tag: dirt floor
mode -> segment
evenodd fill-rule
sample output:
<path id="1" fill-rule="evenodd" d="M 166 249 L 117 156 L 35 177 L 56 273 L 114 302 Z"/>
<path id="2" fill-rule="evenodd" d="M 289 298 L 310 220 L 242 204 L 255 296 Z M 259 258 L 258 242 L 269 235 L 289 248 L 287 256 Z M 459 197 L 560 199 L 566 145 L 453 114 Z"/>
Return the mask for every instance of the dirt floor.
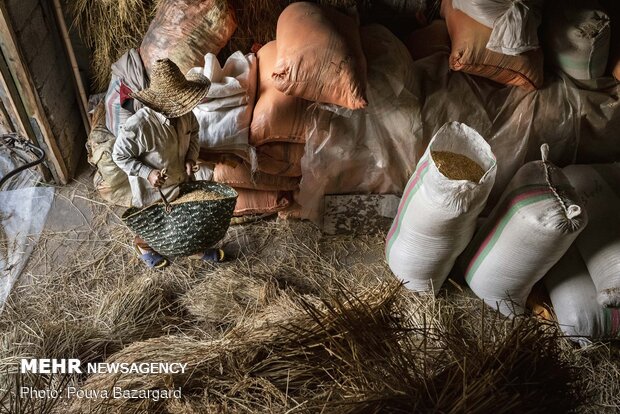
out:
<path id="1" fill-rule="evenodd" d="M 579 350 L 559 334 L 556 326 L 527 317 L 508 320 L 493 312 L 452 279 L 437 298 L 414 296 L 396 282 L 383 260 L 385 231 L 361 236 L 325 236 L 308 222 L 271 220 L 232 226 L 221 244 L 229 260 L 216 266 L 183 258 L 161 271 L 145 269 L 132 250 L 130 233 L 119 220 L 122 209 L 111 208 L 99 201 L 90 184 L 89 170 L 70 185 L 60 189 L 41 240 L 0 318 L 0 412 L 153 412 L 186 413 L 213 412 L 499 412 L 619 412 L 620 400 L 620 353 L 615 345 L 600 344 Z M 184 376 L 99 374 L 38 376 L 17 374 L 17 363 L 21 357 L 78 358 L 83 362 L 186 362 L 193 370 Z M 181 386 L 183 398 L 166 400 L 118 399 L 18 398 L 20 387 L 63 390 L 72 385 L 83 390 L 111 389 L 115 384 L 127 389 L 150 390 Z"/>

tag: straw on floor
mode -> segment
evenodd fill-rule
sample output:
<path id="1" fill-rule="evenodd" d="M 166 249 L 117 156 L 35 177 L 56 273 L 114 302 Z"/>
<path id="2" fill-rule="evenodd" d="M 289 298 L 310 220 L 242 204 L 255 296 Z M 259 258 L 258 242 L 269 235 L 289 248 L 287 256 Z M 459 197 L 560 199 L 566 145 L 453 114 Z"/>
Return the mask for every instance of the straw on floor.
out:
<path id="1" fill-rule="evenodd" d="M 608 344 L 577 351 L 553 326 L 528 317 L 505 319 L 453 285 L 438 298 L 413 295 L 393 279 L 382 258 L 384 236 L 323 238 L 311 224 L 266 222 L 231 227 L 223 246 L 234 260 L 218 265 L 177 259 L 166 271 L 147 271 L 130 251 L 130 235 L 119 222 L 116 212 L 93 202 L 94 221 L 86 235 L 70 249 L 72 255 L 61 265 L 51 263 L 47 270 L 13 292 L 6 310 L 0 315 L 0 412 L 22 413 L 85 412 L 201 413 L 206 412 L 325 412 L 330 413 L 383 412 L 525 412 L 613 412 L 620 407 L 618 348 Z M 183 375 L 94 374 L 78 376 L 18 374 L 18 360 L 24 357 L 79 358 L 84 362 L 184 362 L 190 369 Z M 182 388 L 182 398 L 156 401 L 139 399 L 19 399 L 20 386 L 63 390 L 69 385 L 85 390 L 101 390 L 116 386 L 139 390 Z M 40 242 L 35 262 L 46 259 L 53 241 L 67 242 L 68 234 L 46 234 Z"/>

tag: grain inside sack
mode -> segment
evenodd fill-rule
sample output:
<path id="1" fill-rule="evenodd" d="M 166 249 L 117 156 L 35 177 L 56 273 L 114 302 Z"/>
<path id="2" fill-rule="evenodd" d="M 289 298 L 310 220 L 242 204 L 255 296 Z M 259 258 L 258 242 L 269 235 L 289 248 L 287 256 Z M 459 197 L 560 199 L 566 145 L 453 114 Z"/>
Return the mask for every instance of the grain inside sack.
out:
<path id="1" fill-rule="evenodd" d="M 515 175 L 502 195 L 499 202 L 467 248 L 462 258 L 466 281 L 477 296 L 481 298 L 490 306 L 507 315 L 523 313 L 527 298 L 532 288 L 562 256 L 587 224 L 587 213 L 580 205 L 579 198 L 562 171 L 548 161 L 548 145 L 541 146 L 542 161 L 535 161 L 525 164 Z"/>
<path id="2" fill-rule="evenodd" d="M 452 180 L 466 180 L 474 182 L 479 182 L 485 172 L 479 164 L 464 155 L 447 151 L 431 151 L 431 156 L 440 172 L 446 177 Z"/>
<path id="3" fill-rule="evenodd" d="M 572 165 L 564 168 L 564 172 L 580 196 L 590 219 L 588 226 L 575 242 L 584 260 L 598 292 L 597 299 L 602 306 L 620 307 L 620 164 L 602 164 L 600 165 Z"/>
<path id="4" fill-rule="evenodd" d="M 473 129 L 464 124 L 452 122 L 446 124 L 435 134 L 406 187 L 395 218 L 386 241 L 386 257 L 393 274 L 407 282 L 406 286 L 415 291 L 432 291 L 437 292 L 447 277 L 457 257 L 467 245 L 474 233 L 477 218 L 484 206 L 495 179 L 496 161 L 488 143 Z"/>

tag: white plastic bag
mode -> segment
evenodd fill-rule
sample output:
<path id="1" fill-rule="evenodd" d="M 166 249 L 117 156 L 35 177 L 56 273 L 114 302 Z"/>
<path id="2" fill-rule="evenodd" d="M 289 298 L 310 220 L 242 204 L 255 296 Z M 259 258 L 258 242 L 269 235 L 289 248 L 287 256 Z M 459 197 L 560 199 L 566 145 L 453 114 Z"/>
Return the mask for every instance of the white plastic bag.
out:
<path id="1" fill-rule="evenodd" d="M 448 275 L 456 259 L 470 241 L 475 231 L 477 217 L 483 208 L 494 183 L 496 168 L 496 160 L 488 144 L 476 131 L 464 124 L 456 122 L 451 122 L 443 126 L 433 138 L 406 187 L 395 218 L 386 240 L 386 257 L 392 272 L 398 277 L 408 282 L 406 286 L 415 291 L 438 291 Z M 466 156 L 481 166 L 485 173 L 478 183 L 466 180 L 450 180 L 439 171 L 430 151 L 448 151 Z"/>
<path id="2" fill-rule="evenodd" d="M 614 308 L 604 308 L 597 301 L 597 292 L 591 277 L 578 250 L 573 245 L 564 256 L 549 272 L 544 279 L 544 283 L 549 293 L 555 315 L 562 331 L 573 340 L 583 345 L 589 344 L 589 339 L 616 338 L 620 332 L 620 309 Z"/>
<path id="3" fill-rule="evenodd" d="M 239 51 L 232 54 L 221 68 L 216 56 L 210 53 L 205 56 L 205 68 L 192 68 L 193 72 L 201 73 L 211 80 L 211 85 L 207 97 L 193 111 L 200 125 L 199 138 L 201 148 L 211 151 L 223 152 L 248 151 L 249 147 L 248 140 L 250 123 L 255 101 L 257 82 L 257 63 L 255 54 L 244 55 Z"/>
<path id="4" fill-rule="evenodd" d="M 620 306 L 620 165 L 615 164 L 599 165 L 572 165 L 564 168 L 564 172 L 582 199 L 584 206 L 588 213 L 590 223 L 577 240 L 577 245 L 596 287 L 598 293 L 597 300 L 603 306 L 609 306 L 616 307 Z"/>
<path id="5" fill-rule="evenodd" d="M 542 0 L 451 0 L 454 8 L 462 11 L 478 22 L 492 29 L 491 36 L 487 44 L 487 48 L 496 52 L 508 55 L 517 55 L 539 47 L 539 43 L 537 31 L 541 21 Z"/>
<path id="6" fill-rule="evenodd" d="M 533 286 L 564 254 L 587 223 L 586 211 L 578 205 L 576 193 L 561 170 L 547 162 L 548 147 L 545 143 L 541 148 L 542 161 L 535 161 L 525 164 L 510 181 L 499 202 L 467 248 L 463 258 L 466 281 L 477 296 L 505 315 L 522 313 L 528 296 Z"/>

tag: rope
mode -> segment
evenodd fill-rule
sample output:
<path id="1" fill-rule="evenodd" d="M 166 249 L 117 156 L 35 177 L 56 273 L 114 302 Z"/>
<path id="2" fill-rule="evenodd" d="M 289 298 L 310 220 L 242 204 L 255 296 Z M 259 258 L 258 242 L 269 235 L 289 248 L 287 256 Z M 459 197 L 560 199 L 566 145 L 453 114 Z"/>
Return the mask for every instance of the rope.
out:
<path id="1" fill-rule="evenodd" d="M 562 208 L 566 216 L 570 221 L 581 214 L 581 208 L 577 205 L 571 205 L 567 207 L 565 202 L 560 196 L 552 183 L 550 173 L 550 163 L 548 162 L 549 148 L 548 144 L 545 143 L 541 145 L 541 156 L 543 164 L 545 175 L 545 179 L 547 184 L 551 190 L 554 196 Z"/>

